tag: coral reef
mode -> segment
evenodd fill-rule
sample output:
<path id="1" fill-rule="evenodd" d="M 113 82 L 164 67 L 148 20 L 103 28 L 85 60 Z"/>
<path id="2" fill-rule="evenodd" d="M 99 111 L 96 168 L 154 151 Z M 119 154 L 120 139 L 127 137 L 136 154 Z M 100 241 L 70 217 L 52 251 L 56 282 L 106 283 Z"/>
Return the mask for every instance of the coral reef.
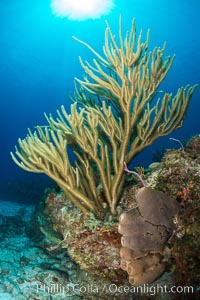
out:
<path id="1" fill-rule="evenodd" d="M 120 222 L 120 231 L 123 235 L 127 229 L 123 222 L 123 216 L 131 215 L 131 228 L 134 222 L 134 229 L 128 240 L 129 246 L 133 238 L 135 254 L 141 257 L 133 266 L 139 268 L 148 266 L 152 268 L 150 278 L 145 277 L 143 271 L 138 278 L 140 284 L 154 280 L 150 286 L 167 286 L 168 290 L 173 286 L 191 286 L 195 290 L 191 295 L 192 299 L 198 299 L 198 290 L 200 274 L 199 261 L 199 245 L 200 181 L 200 155 L 199 151 L 200 137 L 198 136 L 191 139 L 184 150 L 167 150 L 160 164 L 143 171 L 143 176 L 149 188 L 141 188 L 140 184 L 136 184 L 131 175 L 127 175 L 127 180 L 117 210 L 117 216 L 108 215 L 104 220 L 97 219 L 92 213 L 89 218 L 82 212 L 65 196 L 64 192 L 49 188 L 45 198 L 45 203 L 41 204 L 34 217 L 34 222 L 31 227 L 40 229 L 40 238 L 38 242 L 41 247 L 48 250 L 50 255 L 57 255 L 58 251 L 66 252 L 81 267 L 76 278 L 77 282 L 92 283 L 101 290 L 102 286 L 131 287 L 128 281 L 127 273 L 121 269 L 120 262 L 121 236 L 118 232 L 118 226 Z M 170 294 L 158 293 L 153 299 L 182 299 L 185 294 Z M 112 299 L 132 299 L 131 293 L 119 294 L 112 294 Z M 100 299 L 110 299 L 111 294 L 102 294 Z M 95 295 L 90 294 L 84 299 L 95 299 Z M 139 295 L 134 294 L 135 299 L 144 299 Z M 136 223 L 141 213 L 141 224 Z M 145 235 L 147 231 L 151 234 L 152 239 Z M 127 243 L 126 235 L 122 243 Z M 137 229 L 141 233 L 137 238 Z M 146 300 L 152 298 L 146 294 Z M 132 214 L 135 218 L 132 224 Z M 124 256 L 122 247 L 121 255 Z"/>
<path id="2" fill-rule="evenodd" d="M 105 34 L 105 43 L 103 47 L 104 57 L 99 54 L 88 44 L 75 38 L 76 40 L 86 46 L 94 55 L 93 65 L 80 59 L 80 63 L 88 77 L 81 80 L 76 78 L 74 102 L 68 115 L 63 105 L 56 119 L 45 114 L 48 124 L 45 126 L 37 126 L 37 130 L 33 134 L 29 129 L 28 136 L 23 140 L 19 139 L 19 148 L 16 147 L 16 154 L 11 153 L 13 159 L 16 164 L 27 171 L 46 174 L 58 184 L 68 198 L 85 214 L 89 216 L 91 212 L 101 219 L 107 214 L 116 214 L 117 206 L 121 196 L 125 179 L 124 168 L 124 162 L 129 164 L 135 156 L 161 136 L 167 135 L 182 125 L 192 95 L 197 85 L 179 88 L 176 95 L 164 93 L 158 89 L 171 67 L 175 56 L 169 57 L 164 57 L 165 43 L 162 48 L 155 47 L 152 51 L 148 51 L 149 37 L 148 31 L 146 39 L 143 43 L 141 33 L 137 38 L 135 25 L 133 20 L 129 33 L 128 31 L 123 38 L 122 31 L 122 22 L 120 17 L 118 42 L 107 23 Z M 72 166 L 69 160 L 67 147 L 71 148 L 77 159 Z M 101 194 L 98 192 L 101 185 Z"/>
<path id="3" fill-rule="evenodd" d="M 199 219 L 200 221 L 200 136 L 194 136 L 188 143 L 184 150 L 172 151 L 171 150 L 167 151 L 161 163 L 157 177 L 157 181 L 154 187 L 163 191 L 178 201 L 181 207 L 180 213 L 174 221 L 176 225 L 176 233 L 173 239 L 172 248 L 172 257 L 174 258 L 174 262 L 172 269 L 176 276 L 176 283 L 182 285 L 193 285 L 196 289 L 200 284 L 200 257 L 199 252 L 200 240 L 199 236 L 200 224 Z"/>
<path id="4" fill-rule="evenodd" d="M 127 180 L 127 176 L 124 170 L 124 164 L 129 164 L 135 156 L 161 136 L 166 136 L 182 125 L 191 98 L 197 85 L 179 88 L 175 96 L 166 93 L 160 98 L 161 93 L 159 87 L 173 64 L 174 57 L 164 57 L 165 45 L 161 48 L 155 47 L 152 52 L 148 52 L 149 32 L 144 43 L 140 34 L 137 38 L 135 25 L 133 21 L 130 31 L 123 38 L 120 18 L 119 36 L 117 41 L 108 24 L 105 33 L 104 58 L 88 44 L 75 38 L 79 42 L 87 47 L 94 55 L 93 65 L 80 59 L 80 63 L 88 77 L 81 80 L 76 78 L 75 91 L 69 114 L 62 105 L 57 118 L 45 115 L 47 122 L 46 126 L 37 126 L 35 132 L 28 131 L 28 136 L 23 140 L 19 139 L 19 147 L 11 155 L 15 163 L 26 171 L 44 173 L 54 180 L 60 188 L 59 192 L 54 189 L 49 191 L 45 201 L 35 214 L 35 234 L 41 247 L 45 248 L 51 256 L 63 253 L 70 256 L 80 267 L 79 271 L 85 274 L 85 283 L 89 281 L 94 282 L 98 286 L 113 284 L 117 287 L 129 286 L 127 274 L 121 267 L 130 273 L 130 283 L 138 285 L 156 280 L 165 269 L 165 263 L 168 262 L 167 269 L 171 282 L 199 286 L 199 256 L 198 252 L 199 238 L 199 180 L 199 136 L 192 139 L 186 147 L 176 151 L 169 150 L 165 154 L 160 164 L 152 165 L 147 174 L 143 168 L 137 169 L 142 172 L 149 188 L 144 188 L 138 193 L 139 185 Z M 132 295 L 122 295 L 118 292 L 112 299 L 131 299 Z M 74 152 L 76 158 L 73 164 L 69 161 L 68 147 Z M 119 231 L 123 234 L 121 255 L 122 261 L 120 266 L 121 236 L 118 231 L 118 221 L 121 214 Z M 130 232 L 129 225 L 139 228 L 142 232 Z M 85 299 L 95 299 L 96 295 L 88 295 Z M 130 258 L 134 260 L 134 264 L 127 263 Z M 109 293 L 101 298 L 110 299 Z M 131 216 L 130 225 L 125 222 Z"/>
<path id="5" fill-rule="evenodd" d="M 121 237 L 118 232 L 118 223 L 112 219 L 102 221 L 98 220 L 93 216 L 89 218 L 87 217 L 71 203 L 61 191 L 59 194 L 51 193 L 47 196 L 46 201 L 45 213 L 43 216 L 44 222 L 42 221 L 40 226 L 42 231 L 51 243 L 48 246 L 49 251 L 53 251 L 59 247 L 65 248 L 73 260 L 75 260 L 83 269 L 103 278 L 106 277 L 112 282 L 121 283 L 126 279 L 126 276 L 120 268 L 119 253 L 119 249 L 121 245 Z M 58 236 L 56 240 L 55 232 L 57 232 Z M 45 222 L 49 219 L 49 224 Z M 42 220 L 42 215 L 39 219 Z"/>

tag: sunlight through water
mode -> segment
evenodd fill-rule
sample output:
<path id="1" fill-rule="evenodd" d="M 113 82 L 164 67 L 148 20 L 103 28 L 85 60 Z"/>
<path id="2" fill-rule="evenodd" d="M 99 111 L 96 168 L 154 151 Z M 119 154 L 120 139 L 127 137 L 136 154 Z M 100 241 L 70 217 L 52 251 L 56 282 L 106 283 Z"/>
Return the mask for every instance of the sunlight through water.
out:
<path id="1" fill-rule="evenodd" d="M 59 17 L 66 17 L 69 19 L 74 20 L 78 20 L 95 19 L 100 17 L 109 13 L 114 6 L 114 0 L 52 0 L 51 2 L 51 6 L 53 13 Z"/>

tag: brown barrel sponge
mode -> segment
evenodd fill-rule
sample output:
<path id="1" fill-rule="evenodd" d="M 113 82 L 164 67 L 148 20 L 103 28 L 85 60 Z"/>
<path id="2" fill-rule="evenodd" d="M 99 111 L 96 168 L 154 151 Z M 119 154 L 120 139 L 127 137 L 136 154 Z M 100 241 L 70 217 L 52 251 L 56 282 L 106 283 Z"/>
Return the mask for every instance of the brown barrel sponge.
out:
<path id="1" fill-rule="evenodd" d="M 136 195 L 136 199 L 137 207 L 129 211 L 122 214 L 119 219 L 119 225 L 118 230 L 122 237 L 121 241 L 122 247 L 120 251 L 121 261 L 121 268 L 129 273 L 129 280 L 132 285 L 142 285 L 146 283 L 150 283 L 157 279 L 164 272 L 169 256 L 169 251 L 166 251 L 166 245 L 174 230 L 173 216 L 178 213 L 179 205 L 176 201 L 168 197 L 163 192 L 152 190 L 151 188 L 143 187 L 138 192 Z"/>

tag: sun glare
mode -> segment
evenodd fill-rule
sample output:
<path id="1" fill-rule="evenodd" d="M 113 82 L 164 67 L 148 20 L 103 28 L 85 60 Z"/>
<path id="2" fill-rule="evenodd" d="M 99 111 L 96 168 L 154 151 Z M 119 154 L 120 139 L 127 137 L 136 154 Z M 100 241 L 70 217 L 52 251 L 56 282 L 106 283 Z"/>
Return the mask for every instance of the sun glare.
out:
<path id="1" fill-rule="evenodd" d="M 98 18 L 109 13 L 114 6 L 114 0 L 52 0 L 51 3 L 51 7 L 54 14 L 60 17 L 67 17 L 68 19 L 75 20 L 80 20 L 93 19 Z"/>

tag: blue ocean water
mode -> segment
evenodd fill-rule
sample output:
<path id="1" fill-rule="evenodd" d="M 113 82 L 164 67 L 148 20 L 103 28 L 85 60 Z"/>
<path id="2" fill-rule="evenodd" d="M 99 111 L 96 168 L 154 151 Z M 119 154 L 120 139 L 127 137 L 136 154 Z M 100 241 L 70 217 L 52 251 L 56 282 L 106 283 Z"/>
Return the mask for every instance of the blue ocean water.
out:
<path id="1" fill-rule="evenodd" d="M 123 20 L 123 30 L 129 30 L 132 18 L 135 18 L 138 31 L 142 28 L 145 39 L 147 29 L 151 28 L 150 43 L 150 50 L 155 46 L 161 46 L 167 41 L 166 55 L 176 54 L 176 59 L 162 87 L 167 92 L 175 92 L 179 87 L 200 82 L 200 44 L 199 29 L 200 21 L 199 17 L 200 5 L 199 0 L 127 0 L 116 0 L 114 9 L 109 14 L 98 19 L 81 21 L 69 20 L 65 18 L 60 18 L 53 14 L 50 5 L 50 0 L 39 1 L 17 0 L 0 0 L 0 80 L 1 102 L 0 133 L 1 144 L 0 149 L 0 198 L 13 195 L 19 198 L 23 196 L 31 201 L 36 198 L 44 186 L 48 184 L 46 177 L 39 174 L 32 174 L 24 171 L 15 165 L 10 156 L 10 151 L 13 151 L 18 139 L 26 136 L 28 127 L 34 129 L 34 125 L 42 125 L 46 123 L 42 112 L 55 114 L 56 111 L 63 103 L 67 109 L 71 104 L 69 96 L 73 94 L 73 81 L 74 77 L 82 78 L 83 72 L 78 60 L 79 54 L 84 59 L 91 59 L 91 53 L 83 46 L 72 39 L 72 34 L 88 43 L 101 53 L 104 40 L 105 20 L 108 20 L 113 32 L 118 33 L 118 20 L 121 13 Z M 200 129 L 199 115 L 200 107 L 200 88 L 197 88 L 194 94 L 183 126 L 171 135 L 178 139 L 185 140 L 198 133 Z M 133 165 L 147 165 L 152 162 L 152 154 L 156 149 L 176 147 L 174 143 L 170 141 L 168 137 L 163 137 L 137 157 Z M 21 188 L 25 184 L 27 188 Z"/>

